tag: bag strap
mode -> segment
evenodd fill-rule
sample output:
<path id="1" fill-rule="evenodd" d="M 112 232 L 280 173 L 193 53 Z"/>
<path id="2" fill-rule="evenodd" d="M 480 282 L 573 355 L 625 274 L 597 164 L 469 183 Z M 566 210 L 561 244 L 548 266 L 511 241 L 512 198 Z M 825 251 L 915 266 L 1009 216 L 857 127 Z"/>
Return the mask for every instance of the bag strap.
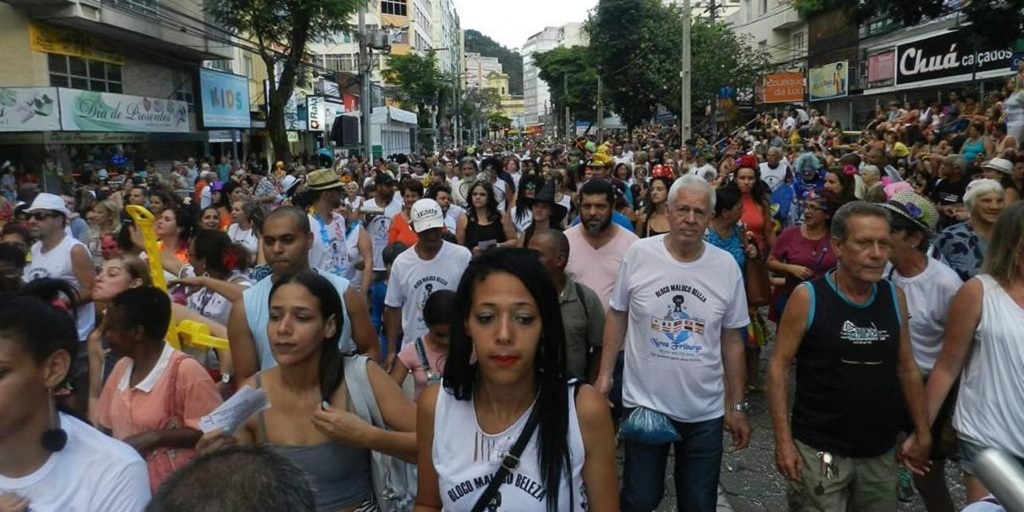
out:
<path id="1" fill-rule="evenodd" d="M 360 355 L 346 357 L 344 366 L 346 383 L 351 401 L 351 405 L 356 414 L 376 427 L 386 428 L 383 420 L 369 380 L 367 368 L 368 357 Z"/>
<path id="2" fill-rule="evenodd" d="M 430 373 L 430 366 L 429 361 L 426 354 L 424 344 L 422 338 L 417 338 L 414 345 L 422 368 L 425 374 Z"/>
<path id="3" fill-rule="evenodd" d="M 170 365 L 167 370 L 170 372 L 169 379 L 169 391 L 168 408 L 169 428 L 179 428 L 176 421 L 178 390 L 178 375 L 181 363 L 187 356 L 176 352 L 172 352 Z"/>
<path id="4" fill-rule="evenodd" d="M 521 456 L 534 432 L 539 421 L 539 414 L 540 408 L 539 404 L 535 403 L 525 426 L 512 448 L 506 453 L 498 469 L 493 475 L 487 487 L 474 506 L 471 512 L 482 512 L 487 506 L 503 483 L 508 474 L 518 468 Z"/>

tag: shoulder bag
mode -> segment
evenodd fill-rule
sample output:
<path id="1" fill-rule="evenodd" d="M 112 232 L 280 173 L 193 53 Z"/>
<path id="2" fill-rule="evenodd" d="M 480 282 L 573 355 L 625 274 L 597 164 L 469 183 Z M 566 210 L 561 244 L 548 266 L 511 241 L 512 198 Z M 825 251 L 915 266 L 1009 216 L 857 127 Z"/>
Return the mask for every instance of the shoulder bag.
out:
<path id="1" fill-rule="evenodd" d="M 496 493 L 504 482 L 507 475 L 518 468 L 521 456 L 534 432 L 539 421 L 539 403 L 535 403 L 525 426 L 512 447 L 505 455 L 498 469 L 492 476 L 488 485 L 473 507 L 472 512 L 483 512 L 494 498 Z"/>
<path id="2" fill-rule="evenodd" d="M 371 450 L 371 481 L 378 508 L 382 512 L 408 512 L 412 510 L 416 493 L 415 479 L 410 477 L 407 463 L 394 457 Z M 360 355 L 346 357 L 344 363 L 344 374 L 354 411 L 360 418 L 378 428 L 387 429 L 382 417 L 369 380 L 367 369 L 368 357 Z"/>

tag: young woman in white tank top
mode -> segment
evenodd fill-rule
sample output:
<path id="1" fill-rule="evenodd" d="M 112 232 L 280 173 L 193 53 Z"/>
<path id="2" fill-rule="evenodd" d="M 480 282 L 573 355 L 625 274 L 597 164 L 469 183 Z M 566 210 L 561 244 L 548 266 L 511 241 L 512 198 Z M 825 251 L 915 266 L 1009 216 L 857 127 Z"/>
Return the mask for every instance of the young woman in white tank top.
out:
<path id="1" fill-rule="evenodd" d="M 1024 250 L 1020 249 L 1024 235 L 1024 203 L 1018 202 L 1007 207 L 998 217 L 986 255 L 982 272 L 962 286 L 951 303 L 942 351 L 928 379 L 926 393 L 930 421 L 934 421 L 943 402 L 957 378 L 961 378 L 953 425 L 958 434 L 968 502 L 978 501 L 988 494 L 984 484 L 974 475 L 973 458 L 985 448 L 996 448 L 1024 462 L 1024 439 L 1018 434 L 1024 421 L 1024 381 L 1020 377 L 1024 372 L 1024 345 L 1019 334 L 1024 330 Z"/>
<path id="2" fill-rule="evenodd" d="M 417 430 L 419 469 L 417 510 L 471 511 L 484 496 L 490 480 L 529 423 L 532 409 L 539 408 L 539 420 L 515 468 L 509 472 L 482 510 L 547 511 L 615 511 L 619 509 L 612 423 L 606 399 L 590 386 L 566 383 L 564 333 L 553 284 L 534 253 L 523 249 L 499 249 L 485 253 L 472 262 L 461 280 L 456 300 L 459 321 L 452 322 L 449 356 L 442 385 L 429 385 L 420 397 Z"/>

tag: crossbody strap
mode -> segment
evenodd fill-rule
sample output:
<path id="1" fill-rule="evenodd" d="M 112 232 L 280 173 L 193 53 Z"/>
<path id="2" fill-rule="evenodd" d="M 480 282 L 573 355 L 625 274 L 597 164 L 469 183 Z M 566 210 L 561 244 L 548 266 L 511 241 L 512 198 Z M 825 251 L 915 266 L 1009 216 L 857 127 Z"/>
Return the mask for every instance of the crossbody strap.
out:
<path id="1" fill-rule="evenodd" d="M 504 481 L 507 475 L 518 468 L 520 461 L 520 457 L 533 434 L 539 421 L 539 404 L 535 403 L 525 426 L 512 448 L 506 453 L 499 468 L 493 475 L 487 487 L 474 506 L 471 512 L 482 512 L 488 505 Z"/>

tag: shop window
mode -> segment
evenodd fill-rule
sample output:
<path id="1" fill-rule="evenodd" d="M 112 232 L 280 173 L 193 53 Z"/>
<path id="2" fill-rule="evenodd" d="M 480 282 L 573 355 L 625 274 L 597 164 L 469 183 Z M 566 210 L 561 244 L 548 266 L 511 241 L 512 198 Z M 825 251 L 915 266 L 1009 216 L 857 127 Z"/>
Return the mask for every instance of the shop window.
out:
<path id="1" fill-rule="evenodd" d="M 62 87 L 102 92 L 122 93 L 122 68 L 118 65 L 77 57 L 53 54 L 48 54 L 50 85 L 54 87 Z"/>
<path id="2" fill-rule="evenodd" d="M 407 0 L 381 0 L 381 13 L 388 15 L 403 16 L 403 17 L 408 15 L 407 4 Z"/>

